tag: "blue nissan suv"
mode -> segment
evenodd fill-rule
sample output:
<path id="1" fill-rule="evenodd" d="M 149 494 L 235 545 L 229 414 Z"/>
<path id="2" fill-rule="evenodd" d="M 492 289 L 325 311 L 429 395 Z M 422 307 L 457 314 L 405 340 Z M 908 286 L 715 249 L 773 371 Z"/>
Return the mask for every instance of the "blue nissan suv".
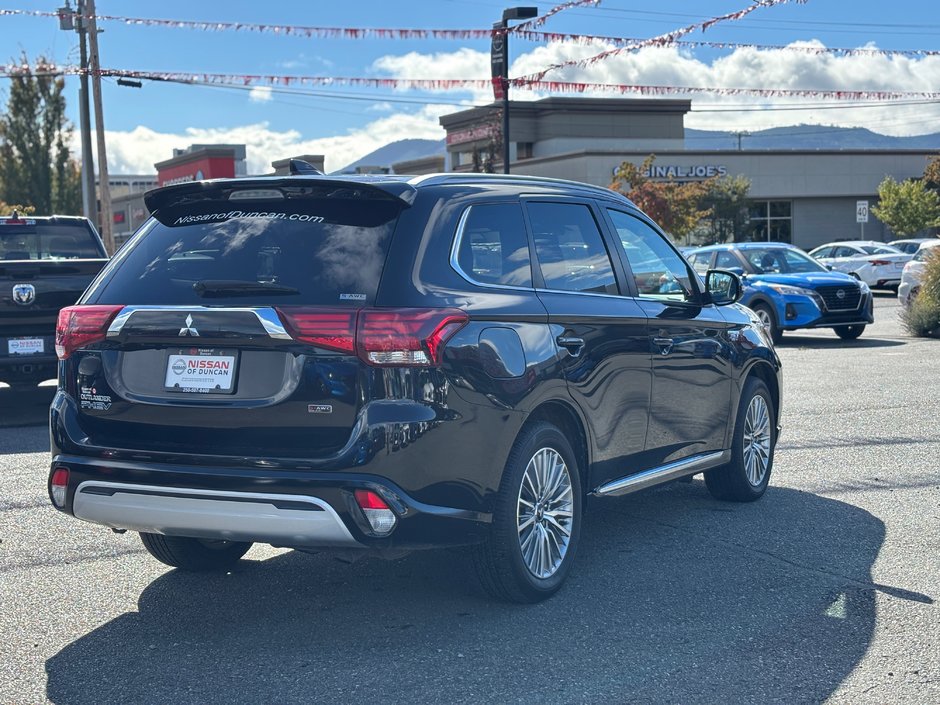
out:
<path id="1" fill-rule="evenodd" d="M 862 334 L 867 324 L 873 323 L 873 298 L 869 287 L 862 281 L 842 272 L 831 271 L 791 244 L 772 242 L 744 242 L 715 245 L 696 249 L 685 255 L 700 274 L 712 268 L 732 271 L 741 275 L 745 285 L 741 302 L 757 314 L 774 342 L 779 342 L 784 331 L 808 328 L 832 328 L 841 339 L 854 340 Z"/>

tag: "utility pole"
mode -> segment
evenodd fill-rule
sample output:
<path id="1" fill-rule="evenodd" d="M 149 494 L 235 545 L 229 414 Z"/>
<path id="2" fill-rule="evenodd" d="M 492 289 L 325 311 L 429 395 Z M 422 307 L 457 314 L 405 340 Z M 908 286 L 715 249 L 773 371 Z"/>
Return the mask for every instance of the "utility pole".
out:
<path id="1" fill-rule="evenodd" d="M 742 138 L 750 135 L 750 133 L 746 131 L 739 131 L 731 133 L 736 136 L 737 140 L 737 151 L 742 151 Z"/>
<path id="2" fill-rule="evenodd" d="M 98 161 L 98 183 L 101 206 L 100 213 L 101 234 L 108 253 L 113 255 L 115 248 L 112 227 L 112 215 L 105 139 L 101 85 L 101 69 L 98 43 L 95 0 L 85 0 L 85 8 L 88 19 L 87 29 L 90 53 L 88 71 L 91 75 L 93 104 L 94 102 Z"/>
<path id="3" fill-rule="evenodd" d="M 77 0 L 77 7 L 74 14 L 67 0 L 64 7 L 58 9 L 61 30 L 77 31 L 79 37 L 80 59 L 79 115 L 81 150 L 81 173 L 83 214 L 94 224 L 98 224 L 97 200 L 95 186 L 95 173 L 91 139 L 91 124 L 89 108 L 88 83 L 87 25 L 85 18 L 85 0 Z"/>

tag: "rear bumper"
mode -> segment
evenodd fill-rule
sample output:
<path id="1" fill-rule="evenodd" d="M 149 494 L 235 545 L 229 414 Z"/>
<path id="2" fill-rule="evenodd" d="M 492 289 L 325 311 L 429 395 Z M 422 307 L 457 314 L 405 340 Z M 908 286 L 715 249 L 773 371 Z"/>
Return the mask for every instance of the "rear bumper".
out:
<path id="1" fill-rule="evenodd" d="M 0 381 L 13 385 L 34 385 L 46 380 L 56 378 L 57 374 L 57 358 L 53 355 L 2 355 L 0 359 Z"/>
<path id="2" fill-rule="evenodd" d="M 421 503 L 385 478 L 366 474 L 284 471 L 241 468 L 198 467 L 140 462 L 124 462 L 60 454 L 54 456 L 51 469 L 65 467 L 70 471 L 65 505 L 60 510 L 86 521 L 114 528 L 177 536 L 257 542 L 286 547 L 330 548 L 415 549 L 476 543 L 484 537 L 491 522 L 491 514 Z M 354 499 L 355 489 L 369 489 L 381 494 L 397 517 L 396 526 L 388 536 L 376 536 Z"/>
<path id="3" fill-rule="evenodd" d="M 310 496 L 226 492 L 162 487 L 98 481 L 86 481 L 76 488 L 73 500 L 73 514 L 79 519 L 112 527 L 151 533 L 202 538 L 298 545 L 331 546 L 359 546 L 335 511 L 326 502 Z"/>

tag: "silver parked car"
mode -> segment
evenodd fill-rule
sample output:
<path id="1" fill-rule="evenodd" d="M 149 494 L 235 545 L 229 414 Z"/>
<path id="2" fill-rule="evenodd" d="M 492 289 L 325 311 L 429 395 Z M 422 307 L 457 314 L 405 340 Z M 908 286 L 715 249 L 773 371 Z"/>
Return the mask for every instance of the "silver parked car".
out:
<path id="1" fill-rule="evenodd" d="M 904 266 L 901 282 L 898 289 L 898 297 L 901 304 L 908 307 L 915 296 L 918 294 L 923 276 L 926 261 L 931 255 L 936 256 L 940 251 L 940 239 L 934 238 L 923 243 L 914 255 L 912 260 Z"/>

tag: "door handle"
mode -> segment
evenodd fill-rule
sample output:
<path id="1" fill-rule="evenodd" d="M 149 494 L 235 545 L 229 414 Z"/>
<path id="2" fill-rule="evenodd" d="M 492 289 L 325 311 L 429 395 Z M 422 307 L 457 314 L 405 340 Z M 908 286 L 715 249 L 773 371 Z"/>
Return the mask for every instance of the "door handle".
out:
<path id="1" fill-rule="evenodd" d="M 675 342 L 674 339 L 669 338 L 655 337 L 653 339 L 653 343 L 660 348 L 660 353 L 665 356 L 669 354 Z"/>
<path id="2" fill-rule="evenodd" d="M 572 357 L 579 357 L 585 345 L 584 339 L 576 337 L 560 336 L 555 339 L 559 346 L 565 348 Z"/>

